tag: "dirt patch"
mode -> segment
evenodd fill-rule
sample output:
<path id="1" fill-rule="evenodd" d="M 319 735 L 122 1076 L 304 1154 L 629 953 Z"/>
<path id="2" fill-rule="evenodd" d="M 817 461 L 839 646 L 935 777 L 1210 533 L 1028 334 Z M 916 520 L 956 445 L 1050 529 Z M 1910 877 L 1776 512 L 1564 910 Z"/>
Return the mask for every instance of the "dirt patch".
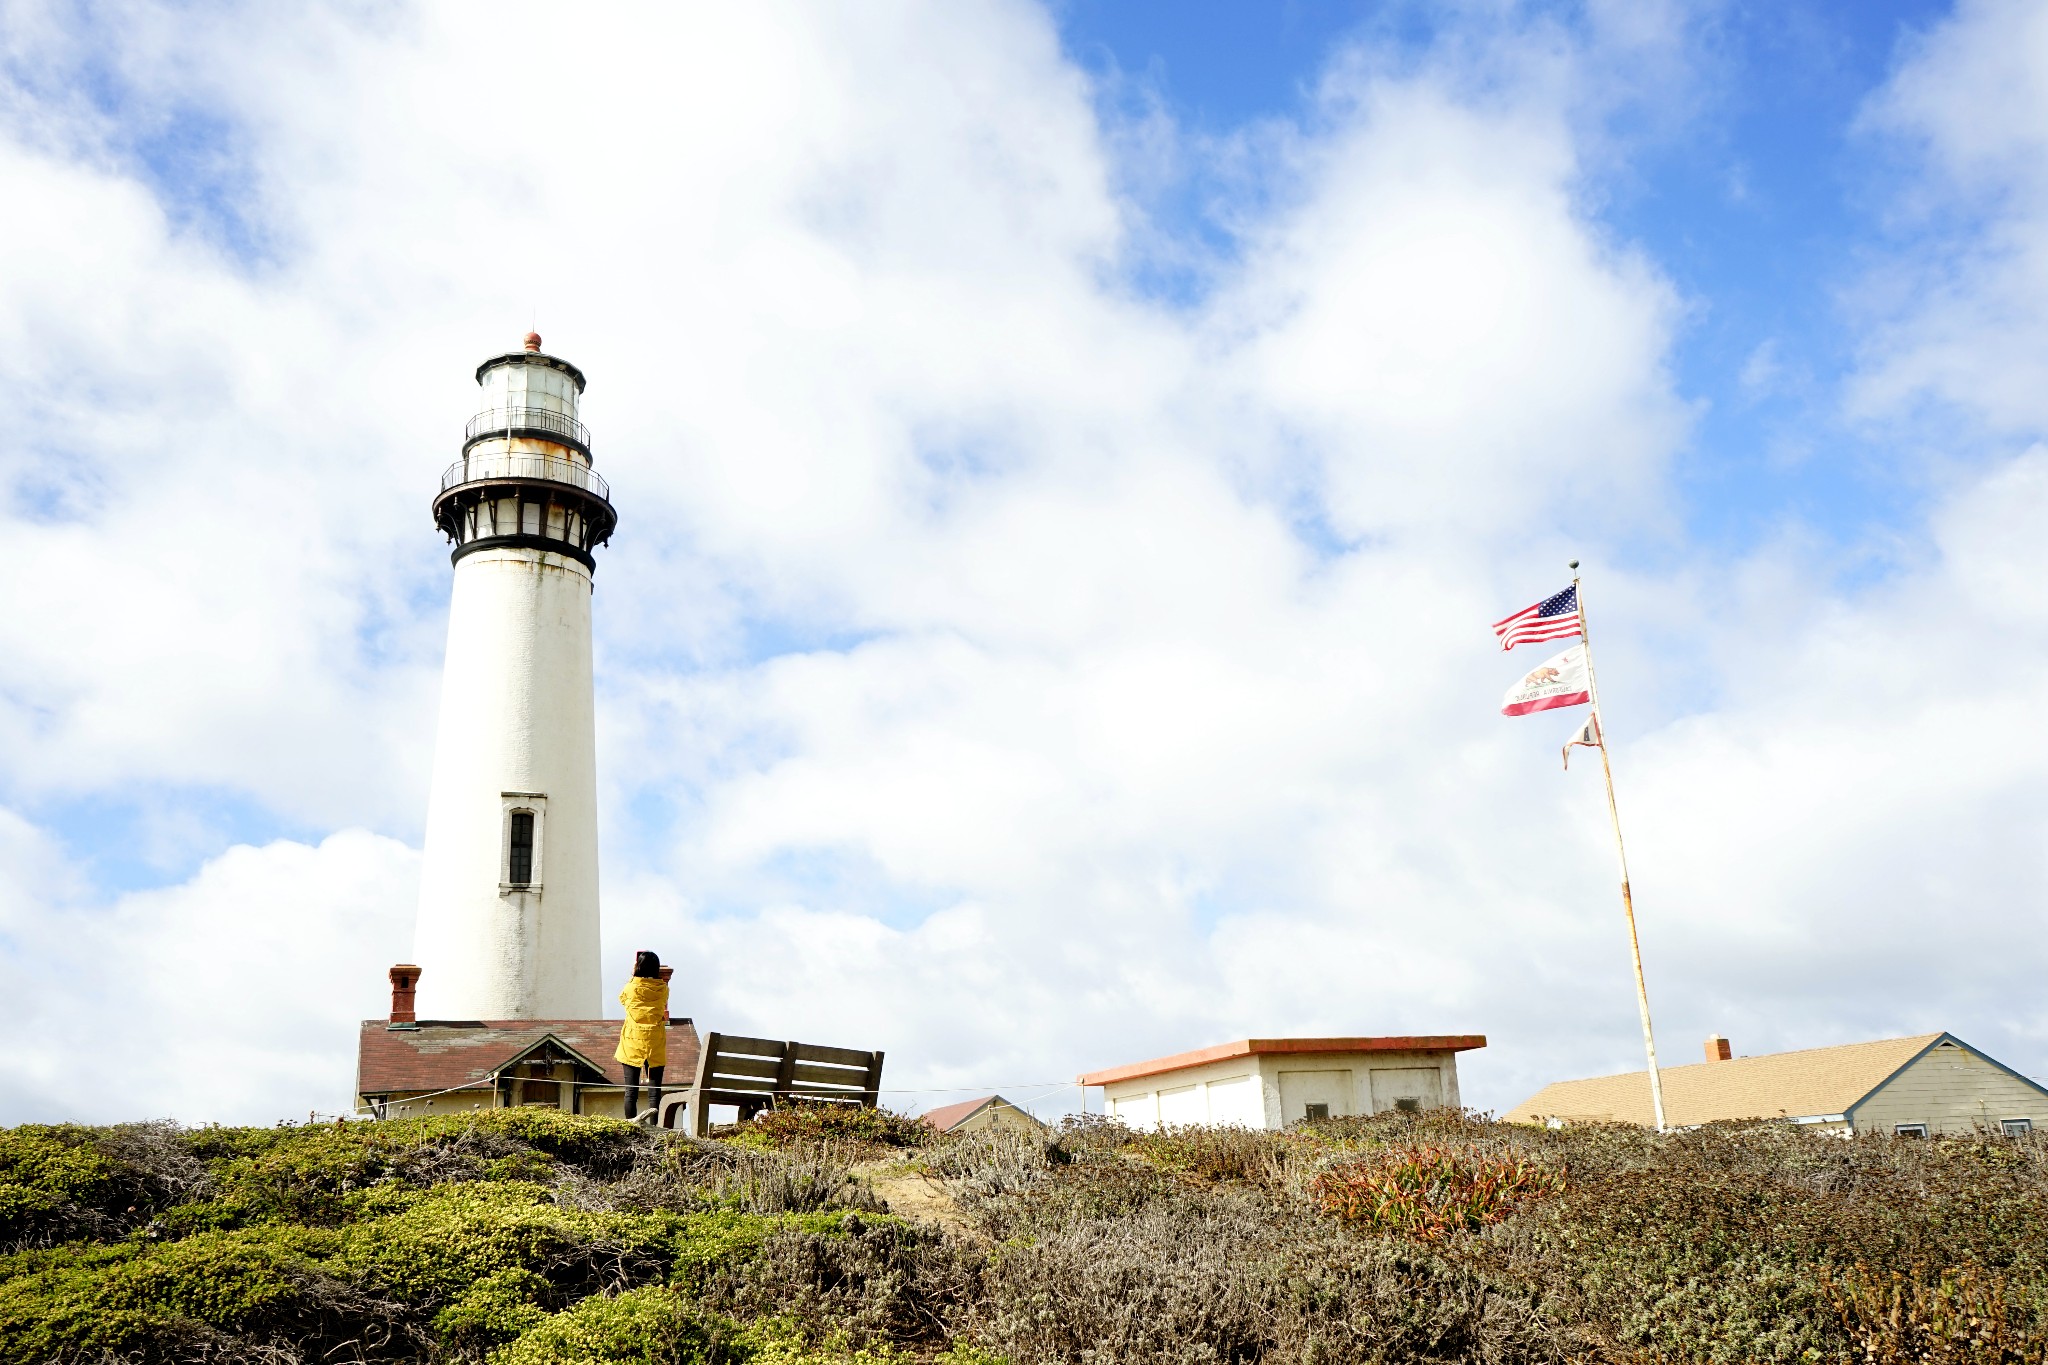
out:
<path id="1" fill-rule="evenodd" d="M 907 1169 L 901 1161 L 864 1163 L 854 1168 L 854 1174 L 866 1179 L 875 1193 L 886 1205 L 890 1213 L 912 1220 L 932 1222 L 956 1231 L 972 1231 L 971 1225 L 943 1181 L 915 1169 Z"/>

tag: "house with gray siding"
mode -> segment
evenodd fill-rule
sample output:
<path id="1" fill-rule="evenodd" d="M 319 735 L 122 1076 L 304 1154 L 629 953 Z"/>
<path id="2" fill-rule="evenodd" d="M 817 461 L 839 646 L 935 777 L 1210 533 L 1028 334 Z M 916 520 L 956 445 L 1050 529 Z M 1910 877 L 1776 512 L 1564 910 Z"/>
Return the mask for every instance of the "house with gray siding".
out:
<path id="1" fill-rule="evenodd" d="M 1726 1038 L 1709 1037 L 1703 1063 L 1660 1069 L 1668 1124 L 1686 1127 L 1722 1120 L 1777 1119 L 1849 1133 L 1880 1133 L 1922 1137 L 1950 1133 L 2022 1134 L 2048 1125 L 2048 1088 L 1946 1032 L 1749 1057 L 1735 1057 Z M 1552 1083 L 1507 1113 L 1507 1121 L 1545 1123 L 1615 1122 L 1651 1126 L 1653 1121 L 1646 1072 Z"/>

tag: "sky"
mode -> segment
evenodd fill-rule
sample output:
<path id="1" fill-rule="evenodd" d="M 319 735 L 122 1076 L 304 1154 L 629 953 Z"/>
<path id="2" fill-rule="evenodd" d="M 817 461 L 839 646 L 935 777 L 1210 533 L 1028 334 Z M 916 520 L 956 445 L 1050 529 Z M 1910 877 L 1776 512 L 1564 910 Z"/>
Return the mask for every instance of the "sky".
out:
<path id="1" fill-rule="evenodd" d="M 605 959 L 619 977 L 642 946 L 677 964 L 675 1008 L 707 1028 L 887 1049 L 889 1102 L 910 1111 L 997 1089 L 1050 1115 L 1078 1104 L 1077 1072 L 1247 1036 L 1485 1033 L 1459 1064 L 1466 1103 L 1499 1112 L 1551 1080 L 1639 1068 L 1643 1057 L 1598 764 L 1559 764 L 1576 712 L 1503 718 L 1499 698 L 1543 652 L 1500 653 L 1490 623 L 1584 576 L 1661 1057 L 1686 1064 L 1716 1032 L 1746 1055 L 1947 1028 L 2025 1074 L 2048 1077 L 2048 724 L 2048 10 L 2011 0 L 1750 6 L 1724 0 L 1255 5 L 1078 0 L 726 6 L 0 3 L 0 383 L 0 541 L 10 561 L 0 638 L 0 1120 L 267 1122 L 348 1107 L 356 1023 L 387 1008 L 386 966 L 410 958 L 451 570 L 427 508 L 476 403 L 473 368 L 533 327 L 591 377 L 583 413 L 621 518 L 594 595 Z"/>

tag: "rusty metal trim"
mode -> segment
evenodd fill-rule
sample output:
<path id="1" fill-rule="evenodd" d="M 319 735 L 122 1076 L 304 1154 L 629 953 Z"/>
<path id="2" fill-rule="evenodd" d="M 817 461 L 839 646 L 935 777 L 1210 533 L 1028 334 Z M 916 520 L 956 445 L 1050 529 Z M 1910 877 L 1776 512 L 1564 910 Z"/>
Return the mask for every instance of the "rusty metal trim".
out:
<path id="1" fill-rule="evenodd" d="M 499 366 L 509 364 L 537 365 L 558 370 L 569 375 L 576 385 L 579 394 L 586 389 L 586 380 L 580 368 L 563 359 L 543 353 L 520 350 L 497 355 L 481 363 L 475 373 L 477 383 L 481 384 L 484 376 L 488 371 Z"/>

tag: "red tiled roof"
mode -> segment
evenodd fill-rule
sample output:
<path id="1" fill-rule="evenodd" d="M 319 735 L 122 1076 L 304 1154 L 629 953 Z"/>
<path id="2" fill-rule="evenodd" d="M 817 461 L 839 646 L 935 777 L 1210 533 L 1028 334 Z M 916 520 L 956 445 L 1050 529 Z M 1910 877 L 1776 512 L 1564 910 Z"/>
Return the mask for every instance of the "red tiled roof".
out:
<path id="1" fill-rule="evenodd" d="M 1257 1054 L 1309 1054 L 1332 1053 L 1461 1051 L 1485 1047 L 1484 1035 L 1425 1035 L 1415 1036 L 1246 1039 L 1156 1059 L 1108 1068 L 1081 1076 L 1081 1085 L 1096 1086 Z"/>
<path id="2" fill-rule="evenodd" d="M 935 1108 L 920 1116 L 920 1121 L 935 1128 L 942 1133 L 948 1132 L 982 1108 L 1000 1099 L 999 1095 L 990 1095 Z"/>
<path id="3" fill-rule="evenodd" d="M 622 1020 L 563 1020 L 424 1021 L 416 1028 L 393 1028 L 384 1020 L 366 1020 L 361 1025 L 356 1092 L 360 1096 L 434 1092 L 479 1082 L 550 1034 L 568 1047 L 602 1066 L 611 1082 L 624 1083 L 624 1067 L 613 1059 Z M 693 1083 L 701 1044 L 690 1019 L 674 1019 L 668 1024 L 664 1081 L 669 1088 Z"/>

